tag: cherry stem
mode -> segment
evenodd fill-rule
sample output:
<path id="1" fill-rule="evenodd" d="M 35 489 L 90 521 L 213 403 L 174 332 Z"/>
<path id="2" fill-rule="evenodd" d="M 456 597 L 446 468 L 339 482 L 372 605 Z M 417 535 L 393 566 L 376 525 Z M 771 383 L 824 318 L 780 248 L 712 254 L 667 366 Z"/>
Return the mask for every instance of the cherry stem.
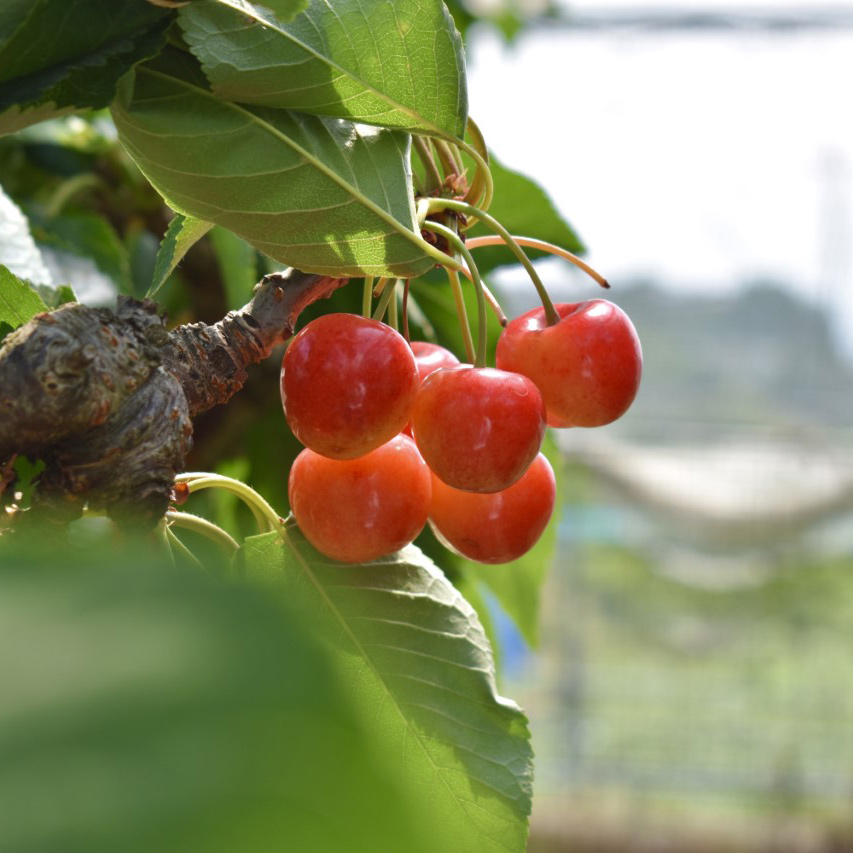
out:
<path id="1" fill-rule="evenodd" d="M 431 220 L 424 221 L 424 227 L 445 238 L 466 261 L 474 283 L 478 310 L 478 331 L 477 346 L 474 364 L 478 369 L 486 366 L 487 335 L 486 316 L 487 308 L 483 283 L 474 259 L 464 242 L 454 230 Z"/>
<path id="2" fill-rule="evenodd" d="M 402 318 L 403 336 L 408 343 L 411 343 L 410 333 L 408 319 L 408 311 L 410 284 L 410 280 L 405 278 L 402 301 Z"/>
<path id="3" fill-rule="evenodd" d="M 390 286 L 391 296 L 388 306 L 388 323 L 395 331 L 399 331 L 398 303 L 397 296 L 397 287 L 401 279 L 398 279 Z"/>
<path id="4" fill-rule="evenodd" d="M 424 167 L 425 173 L 425 189 L 428 194 L 432 192 L 440 190 L 442 183 L 442 179 L 437 167 L 429 146 L 423 138 L 417 135 L 413 135 L 412 138 L 414 148 Z"/>
<path id="5" fill-rule="evenodd" d="M 372 294 L 374 278 L 372 277 L 365 277 L 363 283 L 362 306 L 362 316 L 366 318 L 370 318 L 372 313 Z"/>
<path id="6" fill-rule="evenodd" d="M 181 473 L 175 477 L 175 483 L 186 483 L 190 494 L 208 488 L 221 488 L 233 493 L 247 504 L 252 513 L 261 532 L 278 529 L 281 519 L 268 502 L 257 492 L 238 480 L 214 473 L 196 473 Z"/>
<path id="7" fill-rule="evenodd" d="M 385 283 L 382 293 L 373 315 L 373 320 L 382 321 L 384 317 L 389 304 L 396 291 L 396 282 L 392 283 L 387 279 L 382 279 Z"/>
<path id="8" fill-rule="evenodd" d="M 204 567 L 201 563 L 189 549 L 177 536 L 172 530 L 170 526 L 165 526 L 165 544 L 171 553 L 173 548 L 177 550 L 185 559 L 199 569 L 204 571 Z M 174 564 L 174 557 L 172 554 L 172 561 Z"/>
<path id="9" fill-rule="evenodd" d="M 451 175 L 461 175 L 461 165 L 457 160 L 449 144 L 443 140 L 433 138 L 432 142 L 441 163 L 445 178 Z"/>
<path id="10" fill-rule="evenodd" d="M 459 320 L 467 361 L 473 364 L 475 360 L 475 348 L 473 339 L 471 334 L 470 325 L 464 300 L 464 294 L 458 273 L 454 270 L 448 269 L 447 273 L 454 299 L 455 306 Z"/>
<path id="11" fill-rule="evenodd" d="M 204 518 L 184 512 L 169 510 L 166 514 L 167 525 L 174 526 L 193 531 L 225 547 L 232 554 L 239 549 L 239 545 L 233 537 L 217 525 Z"/>
<path id="12" fill-rule="evenodd" d="M 513 238 L 518 245 L 541 250 L 563 258 L 584 271 L 602 287 L 606 289 L 611 287 L 609 282 L 600 274 L 579 257 L 562 247 L 534 238 L 515 236 Z M 486 235 L 470 238 L 466 241 L 469 248 L 474 248 L 506 244 L 502 237 Z"/>
<path id="13" fill-rule="evenodd" d="M 472 146 L 462 140 L 457 141 L 458 146 L 474 159 L 477 167 L 474 178 L 465 197 L 466 201 L 475 203 L 487 210 L 491 203 L 494 191 L 494 187 L 490 169 L 488 149 L 481 130 L 474 120 L 469 116 L 467 120 L 466 131 L 472 139 Z"/>
<path id="14" fill-rule="evenodd" d="M 501 326 L 505 328 L 508 324 L 508 319 L 500 304 L 494 294 L 485 282 L 482 283 L 484 294 L 488 305 L 491 309 Z M 473 278 L 469 270 L 464 265 L 461 271 L 469 280 L 473 282 Z M 466 239 L 466 245 L 470 249 L 470 241 Z"/>
<path id="15" fill-rule="evenodd" d="M 445 199 L 432 199 L 429 205 L 430 213 L 448 209 L 474 215 L 480 219 L 487 226 L 498 233 L 506 244 L 526 270 L 538 294 L 544 309 L 548 326 L 558 323 L 560 318 L 540 277 L 527 256 L 505 227 L 493 217 L 481 210 L 461 201 Z"/>

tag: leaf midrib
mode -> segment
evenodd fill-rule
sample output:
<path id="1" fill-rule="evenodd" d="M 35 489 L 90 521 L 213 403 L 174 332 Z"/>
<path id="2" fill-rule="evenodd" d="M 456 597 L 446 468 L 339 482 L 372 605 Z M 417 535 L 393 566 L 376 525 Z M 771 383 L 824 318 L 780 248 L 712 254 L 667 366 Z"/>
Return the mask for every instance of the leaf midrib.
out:
<path id="1" fill-rule="evenodd" d="M 283 541 L 297 560 L 305 575 L 320 595 L 324 603 L 381 684 L 407 730 L 418 745 L 429 764 L 435 772 L 436 777 L 441 779 L 453 801 L 457 804 L 459 810 L 475 831 L 479 833 L 479 829 L 467 812 L 463 805 L 464 801 L 457 796 L 444 775 L 444 768 L 436 764 L 415 727 L 410 724 L 395 695 L 363 645 L 353 631 L 330 597 L 293 541 L 286 527 L 282 525 L 280 532 Z M 492 817 L 496 817 L 494 813 L 486 811 Z"/>
<path id="2" fill-rule="evenodd" d="M 247 118 L 263 130 L 275 137 L 295 151 L 319 171 L 350 194 L 360 203 L 391 226 L 393 230 L 406 238 L 426 255 L 435 258 L 434 249 L 416 233 L 404 226 L 394 217 L 366 196 L 356 187 L 349 183 L 312 154 L 304 149 L 289 137 L 249 110 L 234 102 L 221 100 L 208 90 L 177 77 L 143 66 L 136 70 L 184 87 L 189 91 L 202 95 L 219 105 L 229 108 Z"/>
<path id="3" fill-rule="evenodd" d="M 414 109 L 398 102 L 391 96 L 365 81 L 359 76 L 328 57 L 319 52 L 283 29 L 282 25 L 278 22 L 274 23 L 260 15 L 252 8 L 247 10 L 232 0 L 217 0 L 220 4 L 230 8 L 234 11 L 252 18 L 273 30 L 320 61 L 362 86 L 368 91 L 387 103 L 395 110 L 399 111 L 415 121 L 416 126 L 425 128 L 432 134 L 448 140 L 459 141 L 459 137 L 454 134 L 449 134 L 433 122 Z"/>

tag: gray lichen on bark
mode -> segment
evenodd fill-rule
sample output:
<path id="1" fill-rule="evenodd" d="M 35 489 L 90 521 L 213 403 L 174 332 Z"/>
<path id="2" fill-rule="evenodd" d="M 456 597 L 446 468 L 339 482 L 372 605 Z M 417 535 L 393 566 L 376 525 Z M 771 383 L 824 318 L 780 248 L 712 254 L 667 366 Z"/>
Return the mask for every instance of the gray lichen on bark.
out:
<path id="1" fill-rule="evenodd" d="M 36 317 L 7 337 L 0 349 L 0 464 L 21 453 L 45 462 L 33 499 L 33 513 L 63 524 L 81 515 L 84 506 L 105 512 L 123 526 L 151 529 L 167 509 L 175 474 L 182 469 L 192 441 L 191 417 L 226 401 L 242 387 L 247 377 L 246 367 L 265 358 L 276 345 L 290 338 L 299 312 L 310 303 L 328 295 L 347 280 L 290 271 L 265 277 L 256 287 L 251 302 L 212 325 L 191 324 L 168 331 L 155 303 L 120 297 L 116 311 L 73 304 Z"/>

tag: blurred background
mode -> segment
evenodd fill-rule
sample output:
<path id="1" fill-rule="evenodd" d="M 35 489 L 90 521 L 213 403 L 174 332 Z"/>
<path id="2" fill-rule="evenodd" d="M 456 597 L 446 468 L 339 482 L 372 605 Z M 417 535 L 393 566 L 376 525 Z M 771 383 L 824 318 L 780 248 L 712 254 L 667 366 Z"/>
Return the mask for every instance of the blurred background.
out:
<path id="1" fill-rule="evenodd" d="M 530 714 L 538 765 L 531 851 L 853 851 L 853 152 L 853 113 L 843 92 L 853 73 L 853 10 L 849 3 L 597 0 L 593 2 L 506 4 L 477 3 L 504 28 L 477 24 L 468 32 L 472 112 L 501 157 L 540 182 L 589 247 L 588 258 L 614 285 L 608 296 L 632 316 L 644 346 L 644 384 L 629 414 L 608 428 L 559 434 L 566 472 L 557 554 L 544 591 L 541 651 L 530 651 L 504 619 L 505 692 L 518 699 Z M 571 302 L 593 295 L 590 282 L 561 262 L 539 265 L 554 297 Z M 505 267 L 494 275 L 514 311 L 533 306 L 535 298 L 519 270 Z M 534 15 L 520 30 L 512 9 Z"/>

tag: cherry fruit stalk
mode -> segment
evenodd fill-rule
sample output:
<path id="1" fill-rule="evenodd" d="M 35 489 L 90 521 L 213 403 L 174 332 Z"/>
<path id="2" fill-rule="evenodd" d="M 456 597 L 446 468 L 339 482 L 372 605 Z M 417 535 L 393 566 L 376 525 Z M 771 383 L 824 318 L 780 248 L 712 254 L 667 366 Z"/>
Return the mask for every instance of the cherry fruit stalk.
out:
<path id="1" fill-rule="evenodd" d="M 306 448 L 294 461 L 289 475 L 288 492 L 292 512 L 301 530 L 311 544 L 328 557 L 350 563 L 368 562 L 398 550 L 413 541 L 426 524 L 431 498 L 431 474 L 410 438 L 400 435 L 366 455 L 350 460 L 333 460 Z"/>
<path id="2" fill-rule="evenodd" d="M 511 321 L 498 340 L 495 362 L 499 368 L 523 374 L 536 383 L 544 398 L 549 426 L 593 427 L 608 424 L 623 415 L 634 399 L 640 384 L 642 369 L 642 353 L 640 343 L 632 322 L 622 309 L 607 300 L 593 299 L 585 302 L 555 305 L 560 321 L 548 326 L 544 308 L 536 308 Z"/>
<path id="3" fill-rule="evenodd" d="M 298 439 L 315 452 L 334 459 L 352 459 L 363 455 L 387 442 L 405 427 L 419 386 L 419 374 L 413 353 L 403 337 L 386 324 L 356 315 L 338 313 L 321 316 L 308 324 L 294 337 L 284 356 L 281 373 L 281 398 L 288 424 Z"/>

